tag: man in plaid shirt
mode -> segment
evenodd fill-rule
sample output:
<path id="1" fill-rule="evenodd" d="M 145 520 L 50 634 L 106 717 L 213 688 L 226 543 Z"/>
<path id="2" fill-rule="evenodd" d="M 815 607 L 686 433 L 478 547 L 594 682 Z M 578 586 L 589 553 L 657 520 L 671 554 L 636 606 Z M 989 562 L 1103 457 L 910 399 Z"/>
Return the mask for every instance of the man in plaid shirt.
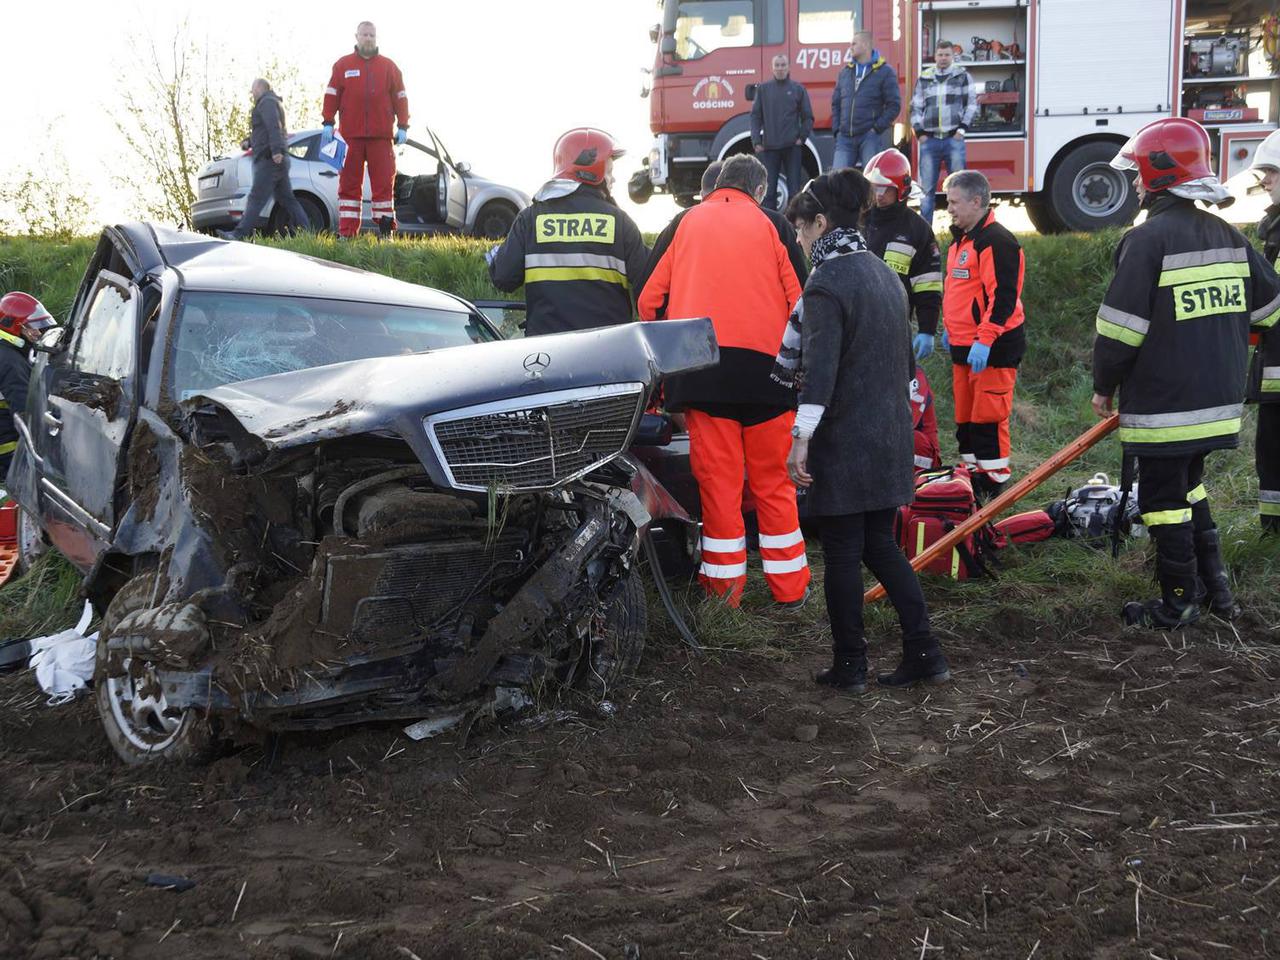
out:
<path id="1" fill-rule="evenodd" d="M 949 174 L 965 169 L 965 131 L 977 113 L 976 91 L 969 73 L 954 63 L 953 44 L 947 40 L 939 40 L 935 52 L 935 66 L 924 71 L 917 80 L 911 101 L 910 122 L 919 142 L 919 183 L 924 192 L 921 208 L 921 216 L 931 225 L 935 204 L 935 191 L 944 157 Z"/>

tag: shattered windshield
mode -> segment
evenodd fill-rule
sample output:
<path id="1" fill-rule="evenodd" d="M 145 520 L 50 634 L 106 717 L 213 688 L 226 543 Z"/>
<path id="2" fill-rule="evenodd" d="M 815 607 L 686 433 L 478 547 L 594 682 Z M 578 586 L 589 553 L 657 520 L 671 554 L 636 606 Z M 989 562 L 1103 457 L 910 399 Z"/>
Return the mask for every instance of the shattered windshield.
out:
<path id="1" fill-rule="evenodd" d="M 177 321 L 170 367 L 172 395 L 181 400 L 224 384 L 352 360 L 410 354 L 498 339 L 487 325 L 466 312 L 406 306 L 300 297 L 216 292 L 191 292 L 184 296 Z"/>

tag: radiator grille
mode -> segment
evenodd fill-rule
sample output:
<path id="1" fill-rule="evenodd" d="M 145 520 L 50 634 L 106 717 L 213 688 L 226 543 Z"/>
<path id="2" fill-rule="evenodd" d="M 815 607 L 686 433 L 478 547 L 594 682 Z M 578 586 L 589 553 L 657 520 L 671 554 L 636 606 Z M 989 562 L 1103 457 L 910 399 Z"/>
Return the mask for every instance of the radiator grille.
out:
<path id="1" fill-rule="evenodd" d="M 605 394 L 574 397 L 538 405 L 528 405 L 507 409 L 489 408 L 470 416 L 433 419 L 430 425 L 436 445 L 456 487 L 470 489 L 532 490 L 552 487 L 581 474 L 626 449 L 638 413 L 643 391 L 639 385 L 628 385 Z"/>

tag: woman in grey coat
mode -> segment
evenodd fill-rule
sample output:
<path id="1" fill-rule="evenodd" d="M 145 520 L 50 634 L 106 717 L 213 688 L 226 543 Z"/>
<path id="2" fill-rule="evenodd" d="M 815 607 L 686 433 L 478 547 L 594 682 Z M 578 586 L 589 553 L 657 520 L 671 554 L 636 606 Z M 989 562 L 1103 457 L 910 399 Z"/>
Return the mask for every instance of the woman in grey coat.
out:
<path id="1" fill-rule="evenodd" d="M 932 633 L 921 585 L 894 538 L 895 513 L 913 497 L 913 424 L 907 386 L 914 372 L 907 298 L 898 276 L 867 248 L 858 227 L 871 199 L 870 185 L 860 172 L 843 168 L 815 179 L 791 200 L 787 213 L 812 264 L 812 271 L 785 334 L 773 376 L 799 388 L 799 403 L 788 466 L 793 481 L 807 489 L 807 511 L 818 523 L 824 555 L 824 591 L 833 634 L 834 665 L 816 676 L 817 682 L 852 692 L 865 691 L 867 666 L 863 611 L 862 563 L 883 584 L 903 626 L 903 660 L 894 672 L 877 677 L 879 684 L 896 687 L 948 681 L 949 665 Z"/>

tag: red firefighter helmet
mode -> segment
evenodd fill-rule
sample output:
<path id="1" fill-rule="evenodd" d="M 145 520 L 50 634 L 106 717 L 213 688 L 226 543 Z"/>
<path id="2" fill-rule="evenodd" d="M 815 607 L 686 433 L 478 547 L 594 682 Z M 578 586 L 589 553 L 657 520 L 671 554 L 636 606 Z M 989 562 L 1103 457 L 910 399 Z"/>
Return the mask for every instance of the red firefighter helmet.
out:
<path id="1" fill-rule="evenodd" d="M 1171 117 L 1157 120 L 1146 125 L 1133 135 L 1111 162 L 1111 166 L 1120 170 L 1137 170 L 1144 188 L 1149 191 L 1161 191 L 1191 181 L 1215 176 L 1209 164 L 1210 142 L 1208 134 L 1200 124 L 1188 118 Z"/>
<path id="2" fill-rule="evenodd" d="M 874 186 L 880 187 L 889 186 L 896 188 L 899 202 L 905 202 L 910 194 L 911 184 L 910 160 L 898 150 L 891 148 L 874 155 L 867 163 L 863 172 L 869 182 Z"/>
<path id="3" fill-rule="evenodd" d="M 625 151 L 617 147 L 612 137 L 607 133 L 596 128 L 580 127 L 568 131 L 558 139 L 553 152 L 554 177 L 558 179 L 569 179 L 596 186 L 604 185 L 608 161 L 623 156 Z"/>
<path id="4" fill-rule="evenodd" d="M 12 337 L 22 337 L 28 340 L 38 339 L 40 334 L 51 327 L 56 326 L 56 322 L 39 300 L 29 294 L 19 291 L 13 291 L 0 298 L 0 331 Z"/>

